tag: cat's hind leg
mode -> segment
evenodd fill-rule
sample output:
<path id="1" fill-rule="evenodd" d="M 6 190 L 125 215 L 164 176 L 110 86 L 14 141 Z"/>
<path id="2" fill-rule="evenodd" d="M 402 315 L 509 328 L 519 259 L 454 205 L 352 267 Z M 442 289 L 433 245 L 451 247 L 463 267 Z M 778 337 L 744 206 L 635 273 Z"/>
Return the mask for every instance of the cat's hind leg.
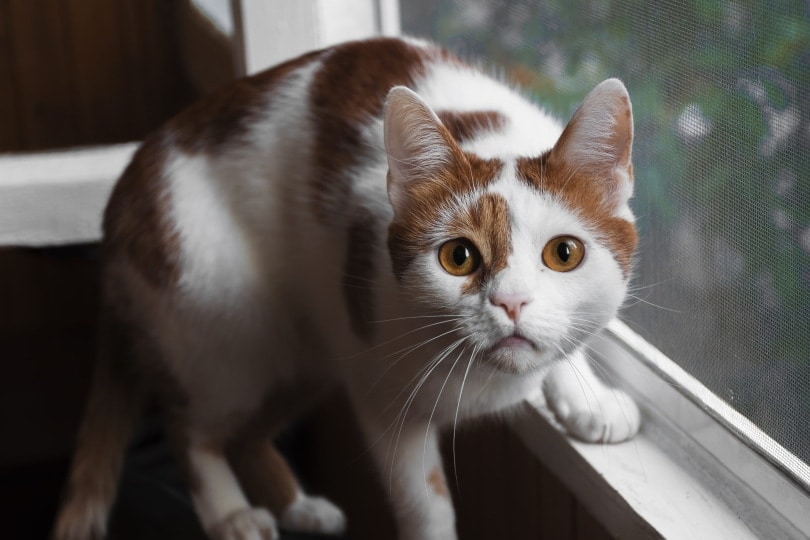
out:
<path id="1" fill-rule="evenodd" d="M 629 395 L 620 390 L 608 387 L 594 374 L 583 352 L 578 350 L 568 358 L 553 367 L 544 380 L 543 389 L 547 404 L 557 420 L 570 435 L 586 442 L 617 443 L 633 437 L 639 430 L 641 419 L 638 407 Z"/>
<path id="2" fill-rule="evenodd" d="M 109 308 L 104 311 L 100 321 L 99 336 L 99 353 L 95 363 L 91 391 L 80 430 L 64 496 L 53 533 L 54 540 L 81 540 L 100 539 L 106 537 L 108 516 L 118 490 L 118 481 L 124 458 L 126 448 L 141 411 L 141 389 L 133 370 L 134 331 L 125 324 Z"/>
<path id="3" fill-rule="evenodd" d="M 285 459 L 277 450 L 269 434 L 263 430 L 252 429 L 242 434 L 229 446 L 228 455 L 238 477 L 250 500 L 254 505 L 269 508 L 279 519 L 279 525 L 286 530 L 297 532 L 337 535 L 342 534 L 346 527 L 346 519 L 342 511 L 327 499 L 306 494 L 302 489 Z"/>

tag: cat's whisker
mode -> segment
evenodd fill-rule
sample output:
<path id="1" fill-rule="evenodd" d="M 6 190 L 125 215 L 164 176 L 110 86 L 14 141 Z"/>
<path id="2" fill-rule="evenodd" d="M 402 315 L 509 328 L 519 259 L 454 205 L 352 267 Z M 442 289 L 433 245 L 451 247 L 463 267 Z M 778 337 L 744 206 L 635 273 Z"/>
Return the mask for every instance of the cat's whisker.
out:
<path id="1" fill-rule="evenodd" d="M 389 488 L 390 488 L 394 462 L 396 458 L 396 453 L 403 428 L 406 420 L 407 414 L 416 396 L 421 388 L 433 372 L 444 360 L 464 339 L 455 341 L 455 343 L 448 347 L 430 363 L 430 369 L 426 370 L 417 383 L 406 401 L 400 413 L 393 424 L 399 423 L 399 428 L 394 445 L 393 453 L 391 457 L 391 469 L 389 473 Z"/>
<path id="2" fill-rule="evenodd" d="M 450 368 L 440 388 L 436 399 L 428 419 L 425 433 L 423 451 L 422 466 L 423 478 L 425 478 L 425 486 L 426 496 L 429 497 L 427 482 L 427 472 L 425 468 L 426 455 L 430 432 L 430 426 L 441 398 L 443 391 L 455 368 L 463 354 L 464 350 L 462 349 Z"/>
<path id="3" fill-rule="evenodd" d="M 569 362 L 577 378 L 582 394 L 585 399 L 589 409 L 593 414 L 593 407 L 589 398 L 583 382 L 585 382 L 591 395 L 597 403 L 601 402 L 595 389 L 588 383 L 587 378 L 580 372 L 575 363 Z M 631 423 L 631 416 L 628 410 L 628 405 L 620 396 L 616 389 L 612 387 L 606 387 L 605 390 L 611 397 L 617 405 L 625 421 L 629 424 Z M 602 366 L 595 358 L 591 357 L 588 363 L 590 367 L 600 374 L 606 381 L 613 382 L 613 375 Z M 602 436 L 602 441 L 607 441 L 610 434 L 606 432 Z M 579 344 L 588 348 L 591 348 L 586 344 Z M 565 336 L 561 336 L 565 339 L 570 339 Z"/>
<path id="4" fill-rule="evenodd" d="M 574 179 L 581 169 L 581 167 L 577 167 L 573 169 L 572 169 L 569 175 L 564 182 L 563 187 L 563 191 L 568 188 L 568 186 L 573 179 Z"/>
<path id="5" fill-rule="evenodd" d="M 402 349 L 398 352 L 406 351 L 405 352 L 388 365 L 374 384 L 378 384 L 381 379 L 394 367 L 408 355 L 415 350 L 427 344 L 428 343 L 459 330 L 460 329 L 456 328 L 430 339 L 409 348 Z M 444 351 L 452 350 L 458 343 L 453 343 L 442 350 Z M 393 353 L 383 358 L 387 358 L 398 353 Z M 438 355 L 442 355 L 441 351 Z"/>
<path id="6" fill-rule="evenodd" d="M 406 390 L 410 384 L 414 383 L 422 373 L 428 369 L 436 361 L 435 358 L 443 359 L 447 355 L 452 354 L 453 351 L 466 340 L 472 337 L 468 335 L 458 339 L 449 345 L 435 356 L 433 360 L 429 362 L 418 371 L 399 392 L 389 404 L 384 408 L 383 412 L 387 411 Z"/>
<path id="7" fill-rule="evenodd" d="M 461 330 L 458 328 L 454 328 L 450 330 L 425 340 L 417 344 L 399 350 L 382 357 L 386 359 L 396 355 L 399 355 L 394 362 L 394 365 L 416 350 L 420 349 L 426 345 L 452 333 Z M 434 326 L 440 323 L 436 323 L 429 326 Z"/>
<path id="8" fill-rule="evenodd" d="M 486 379 L 479 389 L 478 393 L 476 395 L 476 399 L 480 398 L 480 397 L 487 388 L 492 380 L 496 373 L 495 369 L 488 369 L 489 373 Z"/>
<path id="9" fill-rule="evenodd" d="M 408 353 L 406 353 L 392 362 L 391 362 L 374 381 L 368 389 L 367 395 L 372 392 L 383 379 Z M 463 337 L 447 346 L 444 350 L 451 349 L 457 347 L 459 342 L 468 339 L 468 337 Z M 413 382 L 422 370 L 427 369 L 424 367 L 408 382 Z M 403 388 L 397 396 L 398 397 L 404 390 Z"/>
<path id="10" fill-rule="evenodd" d="M 420 319 L 435 318 L 448 318 L 447 321 L 455 321 L 462 320 L 462 318 L 447 314 L 439 314 L 435 315 L 418 315 L 410 316 L 398 317 L 387 319 L 380 320 L 370 321 L 371 324 L 379 324 L 399 321 Z"/>
<path id="11" fill-rule="evenodd" d="M 635 295 L 628 293 L 627 297 L 632 299 L 637 302 L 625 305 L 625 307 L 630 307 L 638 303 L 642 303 L 662 310 L 674 313 L 681 313 L 681 310 L 670 308 L 657 304 Z"/>
<path id="12" fill-rule="evenodd" d="M 674 278 L 668 278 L 658 282 L 652 283 L 645 285 L 631 285 L 627 288 L 627 292 L 632 293 L 638 292 L 644 290 L 652 289 L 670 283 L 674 281 Z"/>
<path id="13" fill-rule="evenodd" d="M 405 407 L 396 418 L 398 419 L 408 413 L 407 409 L 413 401 L 416 395 L 433 370 L 462 343 L 467 339 L 466 337 L 456 341 L 444 349 L 429 362 L 404 386 L 393 400 L 389 404 L 385 410 L 394 404 L 398 398 L 408 387 L 412 383 L 418 378 L 419 380 L 413 387 L 411 392 L 405 402 Z"/>
<path id="14" fill-rule="evenodd" d="M 460 487 L 458 479 L 458 475 L 456 455 L 456 435 L 458 419 L 465 383 L 473 363 L 479 350 L 478 346 L 477 344 L 471 355 L 460 386 L 458 401 L 454 416 L 451 448 L 452 452 L 453 465 L 456 487 L 460 492 Z"/>
<path id="15" fill-rule="evenodd" d="M 428 329 L 437 326 L 451 322 L 456 322 L 462 320 L 460 317 L 456 319 L 449 319 L 445 321 L 441 321 L 424 325 L 410 330 L 390 339 L 346 357 L 344 359 L 348 360 L 353 359 L 389 345 L 394 342 L 403 339 L 408 336 Z M 390 354 L 384 358 L 403 351 L 407 349 L 407 347 Z"/>
<path id="16" fill-rule="evenodd" d="M 409 407 L 425 380 L 440 362 L 470 336 L 465 336 L 455 341 L 446 347 L 435 356 L 431 361 L 426 363 L 407 384 L 403 385 L 401 390 L 397 394 L 383 409 L 380 414 L 385 414 L 395 404 L 400 397 L 414 381 L 422 377 L 412 390 L 411 393 L 405 401 L 403 408 L 396 416 L 390 425 L 379 435 L 378 440 L 390 431 L 395 430 L 397 425 L 404 426 L 405 418 Z M 377 386 L 382 379 L 394 366 L 397 362 L 392 362 L 374 382 L 368 390 L 367 395 Z M 386 452 L 386 456 L 391 456 L 391 468 L 393 465 L 393 459 L 395 459 L 396 445 L 394 446 L 393 457 L 391 450 L 391 445 L 394 439 L 393 434 L 389 440 L 389 447 Z M 397 435 L 397 445 L 398 443 L 399 435 Z M 390 486 L 390 474 L 389 476 L 389 488 Z"/>
<path id="17" fill-rule="evenodd" d="M 585 386 L 590 392 L 590 396 L 598 402 L 598 397 L 594 389 L 587 380 L 587 379 L 579 370 L 575 363 L 566 358 L 566 360 L 573 371 L 577 382 L 580 388 L 581 394 L 585 400 L 588 409 L 593 415 L 594 409 Z"/>

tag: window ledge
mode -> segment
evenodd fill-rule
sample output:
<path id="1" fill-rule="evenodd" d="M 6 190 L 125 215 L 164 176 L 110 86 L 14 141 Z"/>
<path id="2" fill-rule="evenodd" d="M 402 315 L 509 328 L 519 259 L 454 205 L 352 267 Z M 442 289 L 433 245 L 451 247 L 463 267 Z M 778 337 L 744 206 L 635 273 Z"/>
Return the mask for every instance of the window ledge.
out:
<path id="1" fill-rule="evenodd" d="M 115 182 L 136 150 L 138 142 L 106 146 L 72 149 L 63 151 L 0 155 L 0 245 L 41 247 L 99 241 L 101 234 L 101 216 Z"/>
<path id="2" fill-rule="evenodd" d="M 632 440 L 618 445 L 594 445 L 571 440 L 555 429 L 541 392 L 523 404 L 523 410 L 512 419 L 511 426 L 532 452 L 552 469 L 614 536 L 629 538 L 711 538 L 715 539 L 806 538 L 810 535 L 810 497 L 804 486 L 802 463 L 795 457 L 778 468 L 757 443 L 766 439 L 771 446 L 780 447 L 755 427 L 747 426 L 748 436 L 721 424 L 716 416 L 719 412 L 689 390 L 706 389 L 622 323 L 614 320 L 603 337 L 592 345 L 599 363 L 613 383 L 632 394 L 642 408 L 643 430 Z"/>

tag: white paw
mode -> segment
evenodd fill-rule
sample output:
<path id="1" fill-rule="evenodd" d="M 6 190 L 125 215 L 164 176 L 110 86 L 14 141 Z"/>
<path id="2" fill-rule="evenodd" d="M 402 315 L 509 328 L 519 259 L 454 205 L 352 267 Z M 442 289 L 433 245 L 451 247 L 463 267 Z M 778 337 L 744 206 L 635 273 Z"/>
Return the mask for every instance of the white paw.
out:
<path id="1" fill-rule="evenodd" d="M 268 510 L 261 508 L 251 508 L 235 512 L 214 528 L 211 533 L 212 537 L 218 540 L 277 540 L 278 534 L 275 520 Z"/>
<path id="2" fill-rule="evenodd" d="M 280 519 L 280 526 L 289 531 L 335 535 L 342 534 L 346 528 L 346 518 L 342 511 L 336 506 L 325 498 L 303 495 L 284 510 Z"/>
<path id="3" fill-rule="evenodd" d="M 637 433 L 640 427 L 641 419 L 638 407 L 631 397 L 622 391 L 606 387 L 595 377 L 583 377 L 566 363 L 556 366 L 545 379 L 543 389 L 548 407 L 568 434 L 585 442 L 616 443 L 630 439 Z"/>

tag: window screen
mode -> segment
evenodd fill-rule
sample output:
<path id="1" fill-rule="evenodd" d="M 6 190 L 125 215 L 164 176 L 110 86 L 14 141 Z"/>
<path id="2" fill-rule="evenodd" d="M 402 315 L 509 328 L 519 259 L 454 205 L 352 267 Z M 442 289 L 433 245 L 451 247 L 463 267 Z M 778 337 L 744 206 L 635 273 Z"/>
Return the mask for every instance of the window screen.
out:
<path id="1" fill-rule="evenodd" d="M 587 91 L 606 77 L 617 76 L 624 80 L 633 99 L 636 127 L 634 154 L 636 193 L 633 205 L 642 237 L 632 291 L 621 318 L 787 449 L 810 463 L 810 12 L 806 1 L 698 1 L 476 0 L 402 1 L 404 32 L 437 40 L 465 57 L 480 59 L 532 92 L 539 101 L 566 120 Z"/>

